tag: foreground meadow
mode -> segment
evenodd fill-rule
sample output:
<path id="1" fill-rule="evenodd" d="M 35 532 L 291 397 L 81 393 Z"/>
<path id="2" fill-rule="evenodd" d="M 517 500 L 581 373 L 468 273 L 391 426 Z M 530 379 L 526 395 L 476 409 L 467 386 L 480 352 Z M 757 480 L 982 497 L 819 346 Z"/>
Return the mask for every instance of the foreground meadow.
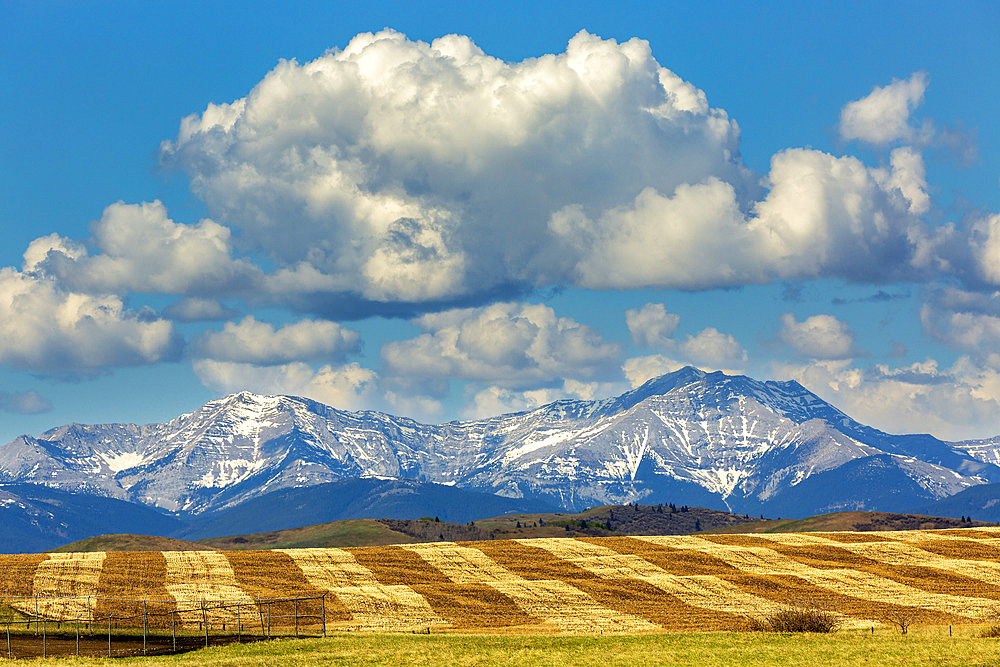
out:
<path id="1" fill-rule="evenodd" d="M 976 638 L 971 632 L 957 632 L 949 638 L 946 628 L 921 628 L 906 636 L 878 630 L 874 636 L 860 631 L 841 631 L 831 635 L 779 635 L 759 633 L 681 633 L 631 636 L 515 635 L 431 635 L 350 633 L 332 636 L 326 639 L 275 640 L 271 642 L 212 648 L 170 657 L 107 659 L 68 658 L 9 662 L 13 665 L 88 665 L 134 663 L 146 666 L 163 665 L 175 666 L 196 665 L 240 666 L 266 664 L 295 665 L 514 665 L 571 666 L 700 665 L 716 667 L 751 667 L 757 665 L 809 666 L 870 665 L 1000 665 L 1000 640 Z"/>

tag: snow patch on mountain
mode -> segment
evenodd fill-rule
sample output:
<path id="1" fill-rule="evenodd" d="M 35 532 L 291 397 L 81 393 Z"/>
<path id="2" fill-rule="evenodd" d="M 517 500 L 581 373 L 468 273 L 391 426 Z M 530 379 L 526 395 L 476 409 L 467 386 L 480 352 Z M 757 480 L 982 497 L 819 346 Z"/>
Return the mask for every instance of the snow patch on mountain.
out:
<path id="1" fill-rule="evenodd" d="M 136 467 L 140 465 L 145 461 L 145 457 L 141 454 L 137 452 L 110 452 L 104 453 L 100 452 L 96 455 L 104 461 L 108 468 L 114 473 L 116 473 Z"/>

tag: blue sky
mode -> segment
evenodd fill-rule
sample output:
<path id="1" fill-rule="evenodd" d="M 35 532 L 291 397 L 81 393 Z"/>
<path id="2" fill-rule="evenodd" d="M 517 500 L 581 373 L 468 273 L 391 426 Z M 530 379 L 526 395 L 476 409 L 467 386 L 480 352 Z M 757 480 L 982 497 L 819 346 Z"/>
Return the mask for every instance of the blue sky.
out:
<path id="1" fill-rule="evenodd" d="M 607 396 L 686 363 L 802 383 L 860 420 L 891 431 L 927 431 L 952 440 L 1000 434 L 1000 134 L 997 130 L 1000 10 L 995 3 L 723 3 L 438 3 L 431 7 L 400 3 L 89 3 L 4 1 L 0 117 L 0 267 L 0 440 L 70 422 L 165 420 L 231 390 L 304 394 L 339 407 L 382 409 L 433 421 L 527 408 L 558 398 Z"/>

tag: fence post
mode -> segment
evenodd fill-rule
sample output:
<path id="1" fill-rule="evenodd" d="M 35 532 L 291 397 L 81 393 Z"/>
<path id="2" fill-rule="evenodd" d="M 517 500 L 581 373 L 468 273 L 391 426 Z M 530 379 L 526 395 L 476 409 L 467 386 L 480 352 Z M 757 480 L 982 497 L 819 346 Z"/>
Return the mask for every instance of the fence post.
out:
<path id="1" fill-rule="evenodd" d="M 8 618 L 6 627 L 7 633 L 7 645 L 8 659 L 12 659 L 11 649 L 10 632 L 10 618 Z"/>
<path id="2" fill-rule="evenodd" d="M 147 655 L 147 638 L 148 620 L 147 601 L 147 597 L 148 596 L 144 595 L 143 604 L 143 655 Z"/>
<path id="3" fill-rule="evenodd" d="M 47 622 L 43 620 L 42 625 L 43 651 L 43 658 L 47 657 L 47 641 L 46 632 Z"/>
<path id="4" fill-rule="evenodd" d="M 265 636 L 264 620 L 263 616 L 263 612 L 260 599 L 260 593 L 258 593 L 257 604 L 258 613 L 261 627 L 262 637 Z"/>
<path id="5" fill-rule="evenodd" d="M 241 643 L 241 633 L 242 629 L 241 620 L 240 609 L 241 603 L 237 602 L 236 610 L 238 630 L 238 642 Z"/>
<path id="6" fill-rule="evenodd" d="M 203 614 L 204 627 L 205 631 L 205 647 L 207 648 L 209 644 L 209 636 L 207 616 L 207 611 L 204 598 L 201 598 L 201 606 Z"/>
<path id="7" fill-rule="evenodd" d="M 80 629 L 79 628 L 80 625 L 79 620 L 79 616 L 76 620 L 76 655 L 79 656 Z"/>
<path id="8" fill-rule="evenodd" d="M 176 652 L 176 635 L 175 631 L 176 617 L 176 607 L 175 610 L 171 611 L 171 625 L 172 641 L 173 651 Z"/>
<path id="9" fill-rule="evenodd" d="M 35 606 L 34 604 L 35 612 L 36 625 L 35 632 L 36 637 L 38 633 L 39 614 L 38 611 L 38 594 L 35 594 Z"/>
<path id="10" fill-rule="evenodd" d="M 92 634 L 92 628 L 91 623 L 92 619 L 91 614 L 91 597 L 92 596 L 88 595 L 87 600 L 87 616 L 88 618 L 87 623 L 88 633 Z"/>
<path id="11" fill-rule="evenodd" d="M 299 634 L 298 625 L 299 616 L 298 613 L 298 597 L 293 600 L 294 617 L 295 623 L 295 635 L 297 638 Z"/>
<path id="12" fill-rule="evenodd" d="M 324 639 L 327 635 L 326 629 L 325 606 L 325 599 L 326 593 L 324 593 L 321 598 L 322 612 L 322 631 Z"/>
<path id="13" fill-rule="evenodd" d="M 109 614 L 108 621 L 108 655 L 110 659 L 112 652 L 112 645 L 111 626 L 113 614 Z"/>
<path id="14" fill-rule="evenodd" d="M 267 636 L 270 637 L 271 635 L 271 602 L 273 601 L 268 601 L 267 608 Z"/>

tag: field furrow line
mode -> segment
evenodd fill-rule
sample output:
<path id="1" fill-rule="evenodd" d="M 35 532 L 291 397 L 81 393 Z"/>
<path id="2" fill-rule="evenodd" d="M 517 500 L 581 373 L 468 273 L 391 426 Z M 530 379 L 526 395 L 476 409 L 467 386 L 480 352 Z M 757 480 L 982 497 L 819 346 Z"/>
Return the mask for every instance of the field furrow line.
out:
<path id="1" fill-rule="evenodd" d="M 213 551 L 168 551 L 162 552 L 166 561 L 165 589 L 177 602 L 178 609 L 192 610 L 177 614 L 178 618 L 186 624 L 203 622 L 203 615 L 200 607 L 203 600 L 207 606 L 217 606 L 224 601 L 230 603 L 251 603 L 251 599 L 239 584 L 227 559 L 222 553 Z M 208 623 L 233 623 L 238 613 L 231 609 L 213 609 L 207 612 Z"/>
<path id="2" fill-rule="evenodd" d="M 647 582 L 687 604 L 695 607 L 737 615 L 761 617 L 789 608 L 789 604 L 781 604 L 749 593 L 714 575 L 689 575 L 679 576 L 668 572 L 648 561 L 637 556 L 624 554 L 599 544 L 573 539 L 543 538 L 526 540 L 527 544 L 545 549 L 555 555 L 603 578 L 612 580 L 632 578 Z"/>
<path id="3" fill-rule="evenodd" d="M 48 618 L 64 620 L 87 617 L 87 596 L 96 595 L 101 571 L 105 558 L 105 552 L 91 552 L 89 553 L 51 553 L 47 559 L 39 563 L 34 575 L 32 588 L 33 594 L 39 596 L 38 607 L 39 614 Z M 45 599 L 50 596 L 55 599 Z"/>
<path id="4" fill-rule="evenodd" d="M 174 610 L 174 599 L 165 588 L 167 568 L 166 559 L 162 552 L 107 552 L 100 573 L 93 612 L 95 618 L 105 617 L 112 614 L 117 617 L 141 615 L 144 609 L 141 598 L 147 598 L 145 609 L 154 615 L 152 625 L 167 625 L 170 619 L 154 616 Z"/>
<path id="5" fill-rule="evenodd" d="M 586 613 L 604 615 L 600 629 L 607 632 L 619 632 L 645 628 L 649 624 L 674 630 L 709 629 L 733 629 L 745 621 L 743 616 L 721 610 L 711 610 L 691 605 L 646 581 L 632 577 L 609 579 L 603 578 L 542 548 L 520 540 L 498 540 L 487 542 L 475 542 L 468 545 L 482 552 L 493 562 L 524 579 L 510 594 L 531 594 L 532 588 L 543 582 L 549 588 L 558 581 L 563 596 L 573 591 L 585 593 L 591 601 L 576 598 L 573 605 L 585 603 L 597 609 Z M 550 613 L 563 613 L 557 605 Z M 598 626 L 591 621 L 590 630 L 597 630 Z"/>
<path id="6" fill-rule="evenodd" d="M 406 585 L 384 585 L 366 568 L 359 564 L 352 554 L 342 549 L 308 549 L 279 550 L 289 555 L 312 586 L 335 595 L 351 617 L 354 624 L 361 629 L 372 630 L 409 630 L 444 625 L 448 623 L 433 611 L 426 599 Z"/>
<path id="7" fill-rule="evenodd" d="M 49 554 L 20 554 L 16 555 L 0 554 L 0 596 L 9 597 L 33 596 L 33 580 L 38 567 L 44 561 L 48 559 Z"/>
<path id="8" fill-rule="evenodd" d="M 252 618 L 246 622 L 252 626 L 256 621 L 266 625 L 268 613 L 272 619 L 298 613 L 310 618 L 300 620 L 300 625 L 315 625 L 319 623 L 325 610 L 328 625 L 349 621 L 351 616 L 337 597 L 312 585 L 307 579 L 301 569 L 287 553 L 265 550 L 222 551 L 229 562 L 239 586 L 254 600 L 270 600 L 286 598 L 312 598 L 291 602 L 270 602 L 265 606 L 246 610 Z M 320 598 L 324 595 L 327 594 L 325 602 Z"/>
<path id="9" fill-rule="evenodd" d="M 1000 561 L 1000 539 L 996 532 L 979 529 L 963 529 L 959 531 L 899 531 L 894 533 L 894 541 L 912 544 L 924 550 L 943 555 L 972 560 Z"/>
<path id="10" fill-rule="evenodd" d="M 795 576 L 815 585 L 848 595 L 888 604 L 899 605 L 971 619 L 980 619 L 993 613 L 997 605 L 996 600 L 928 592 L 887 578 L 865 572 L 848 569 L 822 569 L 807 565 L 767 548 L 719 544 L 698 538 L 677 539 L 673 537 L 657 537 L 637 538 L 655 543 L 705 551 L 750 574 L 759 575 L 787 574 Z"/>
<path id="11" fill-rule="evenodd" d="M 909 608 L 894 604 L 880 603 L 814 585 L 798 577 L 784 574 L 749 574 L 704 552 L 651 543 L 642 539 L 623 537 L 619 538 L 578 538 L 579 540 L 606 546 L 620 553 L 637 556 L 654 564 L 673 575 L 711 574 L 753 595 L 765 598 L 777 603 L 832 612 L 856 619 L 844 622 L 845 627 L 866 626 L 874 619 L 879 625 L 885 620 L 906 614 Z M 930 614 L 924 613 L 922 617 L 925 621 L 938 623 L 963 622 L 967 619 L 939 613 Z"/>
<path id="12" fill-rule="evenodd" d="M 452 543 L 437 543 L 404 547 L 418 554 L 456 584 L 480 583 L 502 594 L 514 603 L 532 623 L 543 623 L 565 631 L 598 630 L 606 633 L 617 629 L 604 621 L 624 623 L 629 629 L 652 630 L 655 626 L 632 617 L 625 617 L 599 605 L 582 591 L 558 580 L 527 580 L 504 568 L 477 549 Z"/>
<path id="13" fill-rule="evenodd" d="M 893 563 L 881 558 L 865 556 L 863 550 L 878 550 L 882 544 L 889 551 L 896 545 L 905 549 L 908 543 L 900 542 L 837 543 L 819 537 L 802 534 L 790 539 L 785 536 L 725 535 L 707 536 L 703 538 L 714 543 L 726 545 L 767 548 L 805 565 L 822 569 L 850 569 L 882 577 L 932 593 L 996 600 L 1000 601 L 1000 586 L 976 577 L 970 577 L 958 572 L 933 566 L 931 553 L 919 551 L 917 557 L 895 558 Z"/>
<path id="14" fill-rule="evenodd" d="M 893 536 L 897 537 L 902 534 L 915 532 L 919 532 L 926 535 L 939 536 L 945 538 L 972 539 L 973 540 L 1000 540 L 1000 529 L 993 527 L 970 527 L 968 528 L 931 530 L 915 531 L 892 531 Z"/>
<path id="15" fill-rule="evenodd" d="M 392 546 L 352 550 L 352 555 L 382 583 L 388 585 L 405 584 L 424 597 L 436 613 L 457 628 L 505 627 L 538 624 L 539 619 L 525 612 L 513 599 L 481 580 L 466 579 L 456 582 L 437 566 L 439 561 L 425 552 L 438 552 L 442 544 L 424 545 L 430 549 L 414 550 L 404 546 Z"/>
<path id="16" fill-rule="evenodd" d="M 835 542 L 823 536 L 815 534 L 803 534 L 798 544 L 804 545 L 831 546 L 892 566 L 908 567 L 918 565 L 954 573 L 983 582 L 991 586 L 1000 587 L 1000 549 L 997 553 L 998 561 L 972 560 L 950 557 L 926 550 L 916 545 L 923 543 L 895 541 L 860 543 L 847 543 Z"/>

